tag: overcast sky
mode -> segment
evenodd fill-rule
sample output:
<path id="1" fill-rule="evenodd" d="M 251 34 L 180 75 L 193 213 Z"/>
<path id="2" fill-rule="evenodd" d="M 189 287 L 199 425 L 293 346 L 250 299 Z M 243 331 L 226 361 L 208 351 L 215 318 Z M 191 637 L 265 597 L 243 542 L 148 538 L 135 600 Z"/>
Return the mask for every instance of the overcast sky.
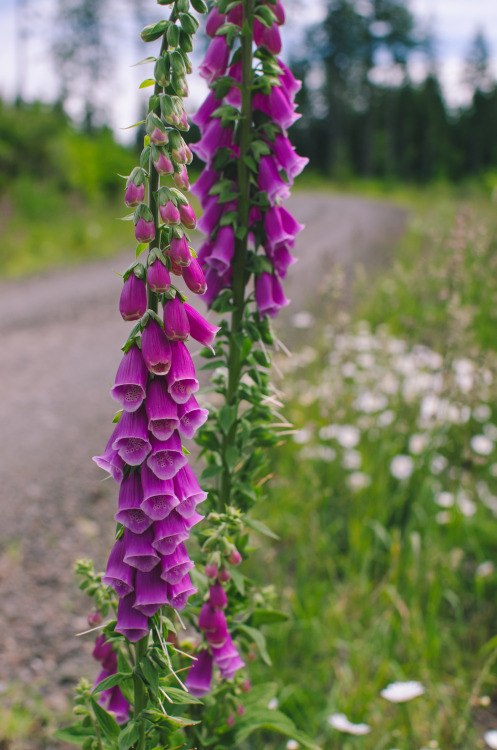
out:
<path id="1" fill-rule="evenodd" d="M 12 99 L 20 87 L 25 98 L 38 98 L 50 100 L 56 95 L 57 89 L 53 66 L 47 54 L 53 16 L 54 0 L 0 0 L 0 97 Z M 456 105 L 464 101 L 466 94 L 460 83 L 463 59 L 477 28 L 483 29 L 489 44 L 495 74 L 497 70 L 497 0 L 410 0 L 408 5 L 420 23 L 425 27 L 429 24 L 437 39 L 437 51 L 440 64 L 440 73 L 449 103 Z M 136 91 L 141 79 L 151 74 L 147 67 L 131 68 L 132 63 L 151 53 L 143 44 L 136 43 L 139 30 L 127 15 L 122 16 L 123 2 L 116 2 L 117 13 L 122 15 L 115 33 L 120 45 L 115 47 L 114 86 L 113 101 L 110 111 L 113 127 L 122 128 L 136 120 L 140 95 L 145 100 L 145 93 Z M 288 9 L 289 31 L 302 25 L 302 18 L 305 14 L 305 22 L 318 21 L 324 16 L 325 0 L 282 0 Z M 26 54 L 21 60 L 18 53 L 18 29 L 23 26 L 30 32 L 22 48 Z M 202 87 L 193 82 L 191 88 L 193 106 L 202 96 Z M 152 19 L 160 10 L 152 0 L 148 0 Z M 147 0 L 142 4 L 147 10 Z"/>

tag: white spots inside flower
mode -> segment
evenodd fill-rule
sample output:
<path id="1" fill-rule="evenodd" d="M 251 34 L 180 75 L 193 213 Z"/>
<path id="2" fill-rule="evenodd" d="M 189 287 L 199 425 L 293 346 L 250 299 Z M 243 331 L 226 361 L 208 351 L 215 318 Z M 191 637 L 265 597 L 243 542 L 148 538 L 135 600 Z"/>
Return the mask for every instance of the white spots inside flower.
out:
<path id="1" fill-rule="evenodd" d="M 181 420 L 185 427 L 186 426 L 190 426 L 191 424 L 191 422 L 187 414 L 185 414 L 182 418 Z"/>
<path id="2" fill-rule="evenodd" d="M 126 440 L 124 448 L 124 453 L 129 456 L 143 451 L 144 445 L 144 441 L 135 437 L 131 437 Z"/>
<path id="3" fill-rule="evenodd" d="M 381 696 L 390 702 L 395 703 L 401 703 L 409 701 L 424 694 L 425 690 L 422 684 L 417 681 L 407 681 L 403 682 L 397 682 L 391 683 L 383 690 L 379 692 Z"/>
<path id="4" fill-rule="evenodd" d="M 493 441 L 486 436 L 482 434 L 476 435 L 471 438 L 470 443 L 472 450 L 476 453 L 483 456 L 487 456 L 491 454 L 494 449 L 494 445 Z"/>
<path id="5" fill-rule="evenodd" d="M 481 423 L 485 423 L 490 419 L 492 414 L 491 409 L 488 404 L 483 403 L 476 406 L 472 411 L 472 415 L 475 420 Z"/>
<path id="6" fill-rule="evenodd" d="M 489 748 L 493 750 L 497 750 L 497 730 L 489 730 L 484 734 L 483 738 Z"/>
<path id="7" fill-rule="evenodd" d="M 173 387 L 174 392 L 178 394 L 179 395 L 183 395 L 186 393 L 186 389 L 185 384 L 184 382 L 180 380 L 175 383 Z"/>
<path id="8" fill-rule="evenodd" d="M 134 510 L 129 511 L 129 519 L 135 524 L 143 524 L 147 522 L 147 518 L 143 511 L 136 509 L 132 509 Z"/>
<path id="9" fill-rule="evenodd" d="M 411 456 L 400 454 L 392 459 L 390 466 L 390 471 L 393 477 L 400 480 L 408 479 L 411 475 L 414 469 L 414 462 Z"/>
<path id="10" fill-rule="evenodd" d="M 479 564 L 476 570 L 475 574 L 476 578 L 485 578 L 491 576 L 495 571 L 495 564 L 491 561 L 486 561 L 480 564 Z"/>
<path id="11" fill-rule="evenodd" d="M 414 434 L 410 437 L 408 446 L 409 448 L 409 452 L 415 455 L 420 455 L 426 448 L 428 443 L 428 439 L 426 435 L 418 434 Z"/>
<path id="12" fill-rule="evenodd" d="M 359 443 L 360 437 L 360 433 L 356 426 L 350 425 L 343 425 L 339 427 L 337 433 L 336 438 L 340 445 L 345 448 L 354 448 Z"/>
<path id="13" fill-rule="evenodd" d="M 341 713 L 333 714 L 328 717 L 328 724 L 335 729 L 341 732 L 353 735 L 360 736 L 368 734 L 371 730 L 370 726 L 364 723 L 354 723 L 349 720 L 345 714 Z"/>
<path id="14" fill-rule="evenodd" d="M 445 508 L 449 508 L 454 506 L 455 500 L 453 493 L 445 491 L 436 493 L 435 497 L 435 501 L 440 507 Z"/>
<path id="15" fill-rule="evenodd" d="M 136 385 L 129 385 L 126 390 L 124 394 L 124 402 L 129 403 L 135 403 L 143 399 L 143 390 L 140 386 Z"/>

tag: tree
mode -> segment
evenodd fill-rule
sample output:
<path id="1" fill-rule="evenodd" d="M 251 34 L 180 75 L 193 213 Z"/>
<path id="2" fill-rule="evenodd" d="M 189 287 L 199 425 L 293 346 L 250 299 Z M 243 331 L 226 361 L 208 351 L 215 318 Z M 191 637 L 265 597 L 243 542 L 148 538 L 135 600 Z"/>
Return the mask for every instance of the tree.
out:
<path id="1" fill-rule="evenodd" d="M 492 72 L 490 68 L 490 54 L 488 44 L 484 35 L 481 29 L 477 30 L 468 50 L 464 68 L 463 79 L 464 83 L 470 88 L 472 92 L 488 93 L 492 88 L 494 84 L 494 80 Z"/>

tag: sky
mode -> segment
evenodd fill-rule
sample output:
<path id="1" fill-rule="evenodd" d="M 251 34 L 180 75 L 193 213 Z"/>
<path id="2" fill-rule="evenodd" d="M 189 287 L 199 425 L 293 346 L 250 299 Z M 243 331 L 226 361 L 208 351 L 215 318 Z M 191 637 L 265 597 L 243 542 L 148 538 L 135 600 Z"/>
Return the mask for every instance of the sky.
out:
<path id="1" fill-rule="evenodd" d="M 25 99 L 39 98 L 48 101 L 53 100 L 58 91 L 55 71 L 49 55 L 49 41 L 54 27 L 54 11 L 57 0 L 0 0 L 0 98 L 12 99 L 20 89 Z M 472 38 L 478 28 L 483 30 L 488 41 L 495 75 L 497 76 L 497 0 L 409 0 L 407 4 L 423 28 L 431 28 L 436 37 L 440 76 L 449 105 L 456 106 L 465 102 L 467 93 L 461 83 L 463 61 Z M 148 47 L 139 41 L 137 23 L 128 11 L 123 13 L 124 3 L 120 0 L 114 0 L 116 10 L 115 15 L 116 55 L 111 73 L 111 102 L 108 107 L 111 123 L 122 140 L 130 137 L 130 131 L 122 130 L 138 118 L 140 100 L 145 101 L 148 92 L 138 91 L 140 80 L 153 74 L 149 67 L 130 67 L 138 60 L 151 54 Z M 293 46 L 304 18 L 306 23 L 319 22 L 325 14 L 325 0 L 283 0 L 288 19 L 286 35 L 287 50 Z M 191 109 L 199 105 L 205 91 L 203 83 L 191 78 Z M 150 16 L 145 22 L 158 18 L 161 11 L 152 0 L 143 0 L 143 7 Z M 412 77 L 423 77 L 419 64 L 413 63 Z M 73 100 L 71 114 L 78 116 L 78 102 Z"/>

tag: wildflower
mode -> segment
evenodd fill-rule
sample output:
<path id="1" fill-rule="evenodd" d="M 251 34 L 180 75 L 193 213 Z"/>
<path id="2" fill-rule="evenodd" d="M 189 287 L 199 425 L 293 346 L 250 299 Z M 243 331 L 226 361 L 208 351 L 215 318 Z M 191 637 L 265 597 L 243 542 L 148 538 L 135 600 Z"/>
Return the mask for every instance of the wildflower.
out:
<path id="1" fill-rule="evenodd" d="M 148 285 L 153 292 L 160 293 L 168 291 L 171 285 L 171 281 L 169 272 L 164 264 L 161 260 L 157 259 L 147 268 L 147 281 Z"/>
<path id="2" fill-rule="evenodd" d="M 355 427 L 351 425 L 343 425 L 338 427 L 336 435 L 336 438 L 340 445 L 345 448 L 354 448 L 359 442 L 360 438 L 360 434 L 359 430 Z"/>
<path id="3" fill-rule="evenodd" d="M 119 302 L 119 310 L 123 320 L 128 321 L 139 320 L 144 314 L 147 308 L 147 295 L 145 282 L 141 279 L 137 277 L 135 273 L 131 272 L 125 279 Z"/>
<path id="4" fill-rule="evenodd" d="M 357 724 L 350 722 L 346 715 L 342 713 L 333 714 L 328 717 L 328 723 L 334 728 L 344 733 L 358 736 L 368 734 L 371 730 L 370 726 L 364 723 Z"/>
<path id="5" fill-rule="evenodd" d="M 121 404 L 122 408 L 128 411 L 136 411 L 141 405 L 145 397 L 145 390 L 148 374 L 147 368 L 144 362 L 140 349 L 134 344 L 124 356 L 118 368 L 116 375 L 115 384 L 111 391 L 112 397 Z"/>
<path id="6" fill-rule="evenodd" d="M 477 569 L 475 574 L 477 578 L 483 578 L 487 577 L 491 575 L 495 572 L 495 564 L 491 561 L 486 561 L 478 565 Z"/>
<path id="7" fill-rule="evenodd" d="M 407 681 L 403 682 L 397 682 L 391 683 L 384 689 L 380 693 L 381 696 L 390 702 L 395 703 L 401 703 L 409 701 L 424 694 L 425 690 L 421 683 L 417 681 Z"/>
<path id="8" fill-rule="evenodd" d="M 137 166 L 132 172 L 128 179 L 126 184 L 125 203 L 128 207 L 134 207 L 139 205 L 143 201 L 145 192 L 145 171 Z"/>
<path id="9" fill-rule="evenodd" d="M 174 203 L 170 200 L 163 204 L 159 201 L 159 210 L 162 221 L 166 224 L 172 226 L 180 224 L 181 219 L 180 216 L 180 212 Z"/>
<path id="10" fill-rule="evenodd" d="M 399 454 L 392 459 L 390 466 L 390 472 L 395 478 L 401 480 L 408 479 L 411 475 L 414 469 L 414 461 L 410 456 Z"/>
<path id="11" fill-rule="evenodd" d="M 476 435 L 471 438 L 470 443 L 472 450 L 476 453 L 483 456 L 487 456 L 491 454 L 494 449 L 494 443 L 489 438 L 482 434 Z"/>
<path id="12" fill-rule="evenodd" d="M 497 730 L 489 730 L 484 734 L 483 738 L 487 745 L 493 750 L 497 749 Z"/>
<path id="13" fill-rule="evenodd" d="M 194 697 L 200 698 L 210 691 L 210 686 L 212 678 L 212 671 L 213 663 L 211 654 L 206 648 L 197 653 L 196 659 L 190 669 L 185 683 L 188 690 Z"/>
<path id="14" fill-rule="evenodd" d="M 190 333 L 190 327 L 188 317 L 183 303 L 177 296 L 173 299 L 168 301 L 164 306 L 164 331 L 170 341 L 186 341 Z"/>
<path id="15" fill-rule="evenodd" d="M 164 375 L 168 373 L 170 369 L 172 361 L 172 354 L 171 345 L 160 325 L 154 319 L 150 319 L 142 333 L 142 351 L 143 357 L 148 369 L 153 373 L 157 375 Z"/>

